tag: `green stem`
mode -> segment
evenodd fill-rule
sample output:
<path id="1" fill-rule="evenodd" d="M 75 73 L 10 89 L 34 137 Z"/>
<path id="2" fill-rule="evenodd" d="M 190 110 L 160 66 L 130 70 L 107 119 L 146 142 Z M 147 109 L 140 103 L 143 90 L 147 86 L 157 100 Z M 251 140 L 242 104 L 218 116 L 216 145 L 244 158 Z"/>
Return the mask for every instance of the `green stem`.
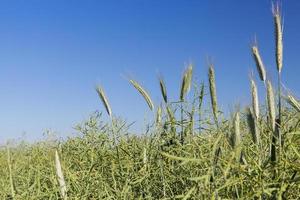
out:
<path id="1" fill-rule="evenodd" d="M 184 134 L 183 119 L 183 101 L 181 101 L 181 109 L 180 107 L 181 111 L 181 144 L 185 143 L 184 142 Z"/>
<path id="2" fill-rule="evenodd" d="M 11 196 L 14 200 L 15 194 L 14 185 L 13 181 L 12 172 L 11 162 L 10 155 L 10 151 L 8 145 L 7 148 L 7 159 L 9 171 L 9 177 L 11 192 Z"/>
<path id="3" fill-rule="evenodd" d="M 202 83 L 201 86 L 200 94 L 199 95 L 199 104 L 198 108 L 199 120 L 198 118 L 199 124 L 199 135 L 201 132 L 201 117 L 202 119 L 201 110 L 203 101 L 204 93 L 204 83 Z"/>
<path id="4" fill-rule="evenodd" d="M 278 118 L 278 132 L 279 148 L 279 152 L 281 152 L 282 144 L 281 131 L 282 114 L 282 110 L 281 97 L 281 75 L 282 74 L 278 73 L 278 109 L 279 113 Z"/>
<path id="5" fill-rule="evenodd" d="M 114 123 L 112 115 L 110 118 L 111 122 L 112 130 L 113 140 L 113 144 L 116 149 L 117 156 L 117 160 L 119 169 L 119 173 L 120 177 L 122 177 L 122 173 L 120 159 L 119 148 L 117 142 L 116 136 L 115 133 L 116 135 L 114 128 Z"/>

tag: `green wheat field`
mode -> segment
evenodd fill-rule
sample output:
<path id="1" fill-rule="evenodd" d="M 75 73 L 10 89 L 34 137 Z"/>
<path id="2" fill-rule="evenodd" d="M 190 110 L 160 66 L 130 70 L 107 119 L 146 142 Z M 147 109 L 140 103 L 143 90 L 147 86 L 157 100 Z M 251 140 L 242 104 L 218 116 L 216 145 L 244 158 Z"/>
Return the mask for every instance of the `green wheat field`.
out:
<path id="1" fill-rule="evenodd" d="M 286 70 L 283 64 L 283 42 L 282 19 L 279 9 L 275 6 L 273 10 L 274 37 L 276 66 L 278 79 L 274 81 L 269 80 L 257 43 L 253 43 L 249 52 L 253 57 L 253 63 L 257 68 L 249 80 L 249 97 L 251 104 L 247 107 L 236 107 L 230 115 L 218 108 L 218 100 L 222 99 L 217 92 L 218 84 L 214 77 L 219 75 L 212 62 L 208 62 L 207 80 L 196 84 L 193 72 L 193 65 L 188 65 L 183 73 L 181 86 L 178 90 L 178 99 L 169 99 L 167 85 L 162 77 L 158 78 L 157 89 L 161 91 L 161 104 L 155 105 L 149 92 L 134 80 L 128 79 L 133 92 L 138 92 L 148 106 L 153 119 L 148 122 L 146 131 L 142 134 L 131 134 L 129 128 L 130 124 L 115 115 L 105 91 L 110 89 L 100 86 L 96 87 L 95 98 L 99 97 L 99 109 L 103 112 L 95 112 L 85 121 L 76 126 L 77 135 L 63 140 L 50 139 L 30 144 L 22 141 L 8 144 L 0 148 L 0 199 L 139 199 L 300 199 L 300 103 L 295 94 L 282 85 L 281 71 Z"/>

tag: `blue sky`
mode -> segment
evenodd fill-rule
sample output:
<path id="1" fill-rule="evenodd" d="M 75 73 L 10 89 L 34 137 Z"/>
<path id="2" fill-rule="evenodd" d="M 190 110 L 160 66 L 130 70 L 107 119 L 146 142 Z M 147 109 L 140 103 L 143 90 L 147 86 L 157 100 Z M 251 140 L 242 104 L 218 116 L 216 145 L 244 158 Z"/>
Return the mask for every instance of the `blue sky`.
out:
<path id="1" fill-rule="evenodd" d="M 226 110 L 236 103 L 247 104 L 249 100 L 248 74 L 253 70 L 257 75 L 250 51 L 250 46 L 256 35 L 265 64 L 272 80 L 276 81 L 274 52 L 273 25 L 270 0 L 259 0 L 243 1 L 237 0 L 219 1 L 213 0 L 165 1 L 151 0 L 111 1 L 91 0 L 86 1 L 36 0 L 2 0 L 0 5 L 0 140 L 19 138 L 25 131 L 27 139 L 41 138 L 43 130 L 51 129 L 61 136 L 68 135 L 73 132 L 72 127 L 77 123 L 87 118 L 90 113 L 103 108 L 94 90 L 95 85 L 99 83 L 103 85 L 109 98 L 114 113 L 124 117 L 130 121 L 138 121 L 142 123 L 148 108 L 144 101 L 128 83 L 124 77 L 133 77 L 149 90 L 155 102 L 161 101 L 157 80 L 157 73 L 163 74 L 170 94 L 174 100 L 178 95 L 181 76 L 185 63 L 192 61 L 195 65 L 195 75 L 197 79 L 206 81 L 207 67 L 206 61 L 207 55 L 213 59 L 216 69 L 218 97 L 222 108 Z M 284 59 L 283 76 L 284 84 L 299 96 L 299 78 L 300 26 L 300 0 L 290 0 L 283 3 L 284 26 Z"/>

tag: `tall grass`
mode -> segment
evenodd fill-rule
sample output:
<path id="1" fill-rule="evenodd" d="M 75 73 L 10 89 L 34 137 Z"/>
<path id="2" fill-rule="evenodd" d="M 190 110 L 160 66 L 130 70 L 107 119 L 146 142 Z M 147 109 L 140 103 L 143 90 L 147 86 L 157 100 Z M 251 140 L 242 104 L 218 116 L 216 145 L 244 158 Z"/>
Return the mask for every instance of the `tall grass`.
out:
<path id="1" fill-rule="evenodd" d="M 215 80 L 215 68 L 211 64 L 208 69 L 208 82 L 192 87 L 193 80 L 192 75 L 193 67 L 189 66 L 183 74 L 179 98 L 172 100 L 167 94 L 167 89 L 163 79 L 159 77 L 159 88 L 162 94 L 162 102 L 157 106 L 155 120 L 144 133 L 137 135 L 130 134 L 128 122 L 114 116 L 108 99 L 102 87 L 96 87 L 96 91 L 110 120 L 106 123 L 101 112 L 95 112 L 90 118 L 76 126 L 77 135 L 63 141 L 54 139 L 28 144 L 24 142 L 13 144 L 8 148 L 0 148 L 0 199 L 67 199 L 136 199 L 293 199 L 298 199 L 300 195 L 300 179 L 299 175 L 300 165 L 300 102 L 294 95 L 288 94 L 284 97 L 280 87 L 281 77 L 278 82 L 278 98 L 275 98 L 276 91 L 268 77 L 256 44 L 251 51 L 260 79 L 265 83 L 267 100 L 265 105 L 258 103 L 258 86 L 251 77 L 250 83 L 251 89 L 249 97 L 251 104 L 235 112 L 232 118 L 223 116 L 217 102 L 217 84 Z M 275 24 L 276 58 L 279 78 L 282 70 L 282 34 L 281 15 L 277 6 L 273 12 Z M 131 84 L 144 99 L 150 110 L 154 110 L 154 104 L 149 93 L 137 81 L 129 80 Z M 207 101 L 209 108 L 203 107 Z M 189 92 L 192 99 L 187 98 Z"/>

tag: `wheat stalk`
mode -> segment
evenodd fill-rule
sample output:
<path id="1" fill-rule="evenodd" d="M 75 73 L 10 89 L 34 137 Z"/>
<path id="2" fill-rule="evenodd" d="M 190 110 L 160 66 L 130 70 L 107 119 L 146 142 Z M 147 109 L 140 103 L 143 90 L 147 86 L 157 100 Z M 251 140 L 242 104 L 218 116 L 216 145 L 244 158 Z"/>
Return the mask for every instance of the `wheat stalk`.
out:
<path id="1" fill-rule="evenodd" d="M 248 109 L 247 116 L 247 120 L 250 131 L 254 144 L 256 144 L 256 147 L 259 158 L 258 159 L 258 164 L 261 165 L 261 161 L 263 156 L 263 151 L 261 151 L 261 146 L 260 131 L 257 118 L 254 115 L 250 107 Z"/>
<path id="2" fill-rule="evenodd" d="M 157 125 L 160 125 L 161 124 L 162 116 L 162 110 L 161 106 L 158 106 L 157 108 L 156 117 L 156 121 Z"/>
<path id="3" fill-rule="evenodd" d="M 282 69 L 283 61 L 283 30 L 281 14 L 278 3 L 277 2 L 276 6 L 272 5 L 273 9 L 272 7 L 274 22 L 275 30 L 275 34 L 276 52 L 276 61 L 278 73 L 280 74 Z"/>
<path id="4" fill-rule="evenodd" d="M 274 162 L 276 161 L 276 156 L 277 158 L 276 151 L 276 145 L 277 141 L 276 134 L 276 116 L 274 95 L 272 85 L 270 81 L 268 79 L 267 84 L 267 94 L 268 112 L 269 120 L 272 131 L 271 144 L 270 143 L 271 155 L 271 161 Z M 275 171 L 274 172 L 275 174 Z"/>
<path id="5" fill-rule="evenodd" d="M 138 90 L 138 91 L 143 97 L 147 103 L 151 111 L 152 109 L 153 111 L 154 106 L 151 99 L 149 94 L 145 91 L 147 90 L 144 90 L 140 84 L 134 80 L 130 79 L 132 80 L 129 80 L 130 82 L 134 87 L 134 88 Z"/>
<path id="6" fill-rule="evenodd" d="M 261 80 L 265 82 L 266 78 L 266 73 L 264 65 L 261 57 L 259 51 L 258 47 L 256 44 L 252 46 L 252 52 L 254 60 L 256 64 L 257 69 Z"/>
<path id="7" fill-rule="evenodd" d="M 290 95 L 287 95 L 286 99 L 289 104 L 295 109 L 299 112 L 300 112 L 300 104 L 299 100 L 297 100 L 294 96 Z"/>
<path id="8" fill-rule="evenodd" d="M 181 86 L 180 91 L 180 101 L 182 101 L 183 103 L 184 99 L 185 91 L 185 87 L 187 80 L 187 74 L 185 73 L 182 78 Z"/>
<path id="9" fill-rule="evenodd" d="M 255 117 L 251 109 L 252 108 L 248 108 L 247 116 L 247 120 L 250 131 L 252 138 L 253 142 L 259 146 L 260 142 L 260 133 L 259 131 L 257 118 Z"/>
<path id="10" fill-rule="evenodd" d="M 241 141 L 240 126 L 240 119 L 239 112 L 236 112 L 234 116 L 233 126 L 234 128 L 233 138 L 231 139 L 233 139 L 232 143 L 233 147 L 235 150 L 236 154 L 236 158 L 237 160 L 241 160 L 241 152 L 242 154 L 240 143 L 241 145 Z"/>
<path id="11" fill-rule="evenodd" d="M 182 101 L 183 103 L 186 94 L 190 91 L 192 79 L 192 75 L 193 67 L 194 66 L 190 65 L 189 66 L 185 71 L 182 78 L 182 81 L 180 93 L 180 101 Z"/>
<path id="12" fill-rule="evenodd" d="M 170 106 L 166 106 L 166 110 L 168 115 L 169 121 L 171 121 L 175 120 L 174 114 Z"/>
<path id="13" fill-rule="evenodd" d="M 181 102 L 185 101 L 184 100 L 184 96 L 186 92 L 185 90 L 186 90 L 187 75 L 185 72 L 182 77 L 181 85 L 180 92 L 180 97 L 179 97 Z"/>
<path id="14" fill-rule="evenodd" d="M 235 147 L 239 146 L 241 141 L 240 128 L 240 119 L 239 112 L 236 112 L 234 119 L 234 145 Z"/>
<path id="15" fill-rule="evenodd" d="M 120 161 L 119 148 L 117 144 L 117 139 L 115 133 L 114 126 L 114 122 L 110 105 L 108 100 L 102 87 L 101 86 L 97 86 L 96 89 L 97 92 L 107 112 L 110 118 L 111 124 L 112 133 L 113 137 L 113 145 L 115 146 L 118 159 L 119 171 L 120 175 L 121 173 L 121 166 Z"/>
<path id="16" fill-rule="evenodd" d="M 199 134 L 201 131 L 201 124 L 202 114 L 201 110 L 203 102 L 204 94 L 204 83 L 202 83 L 200 87 L 200 91 L 198 105 L 198 113 L 199 117 L 198 115 L 199 127 Z"/>
<path id="17" fill-rule="evenodd" d="M 186 84 L 187 88 L 186 90 L 188 94 L 189 90 L 190 92 L 192 81 L 193 69 L 193 65 L 191 64 L 190 64 L 187 70 L 187 86 Z"/>
<path id="18" fill-rule="evenodd" d="M 67 198 L 67 189 L 66 184 L 64 178 L 62 169 L 59 157 L 57 150 L 55 152 L 55 161 L 56 173 L 60 188 L 60 191 L 62 199 L 66 200 Z"/>
<path id="19" fill-rule="evenodd" d="M 281 96 L 281 74 L 283 63 L 283 41 L 282 43 L 283 37 L 283 27 L 281 21 L 281 15 L 279 7 L 279 6 L 278 2 L 275 7 L 272 3 L 272 8 L 274 21 L 275 31 L 275 38 L 276 48 L 275 52 L 276 62 L 278 74 L 278 112 L 277 127 L 276 131 L 278 136 L 279 142 L 279 157 L 281 153 L 282 138 L 281 137 L 281 127 L 282 115 Z"/>
<path id="20" fill-rule="evenodd" d="M 173 134 L 176 134 L 175 119 L 174 113 L 171 108 L 171 107 L 167 105 L 166 108 L 166 109 L 168 116 L 171 127 L 171 130 Z M 174 136 L 175 138 L 175 135 Z"/>
<path id="21" fill-rule="evenodd" d="M 259 115 L 259 103 L 257 89 L 255 82 L 253 79 L 250 80 L 251 84 L 251 90 L 252 104 L 252 108 L 254 112 L 256 118 L 258 121 Z"/>
<path id="22" fill-rule="evenodd" d="M 159 77 L 159 81 L 161 93 L 163 97 L 165 103 L 168 103 L 167 92 L 165 83 L 163 78 L 161 77 Z"/>
<path id="23" fill-rule="evenodd" d="M 210 65 L 209 70 L 208 77 L 209 75 L 209 85 L 211 101 L 212 108 L 215 121 L 217 124 L 218 111 L 217 102 L 216 89 L 215 78 L 215 74 L 213 65 Z"/>
<path id="24" fill-rule="evenodd" d="M 181 128 L 180 138 L 182 145 L 184 142 L 184 134 L 183 117 L 183 104 L 185 95 L 187 91 L 187 84 L 188 78 L 187 69 L 184 74 L 183 74 L 181 87 L 180 94 L 180 114 L 181 112 L 180 118 L 181 118 L 180 122 Z"/>
<path id="25" fill-rule="evenodd" d="M 111 108 L 109 104 L 108 100 L 102 87 L 101 86 L 97 86 L 96 89 L 97 92 L 107 112 L 110 117 L 112 117 L 112 113 Z"/>
<path id="26" fill-rule="evenodd" d="M 267 84 L 267 97 L 268 109 L 268 113 L 271 127 L 273 132 L 275 131 L 275 122 L 276 118 L 275 103 L 273 90 L 271 82 L 268 79 Z"/>

